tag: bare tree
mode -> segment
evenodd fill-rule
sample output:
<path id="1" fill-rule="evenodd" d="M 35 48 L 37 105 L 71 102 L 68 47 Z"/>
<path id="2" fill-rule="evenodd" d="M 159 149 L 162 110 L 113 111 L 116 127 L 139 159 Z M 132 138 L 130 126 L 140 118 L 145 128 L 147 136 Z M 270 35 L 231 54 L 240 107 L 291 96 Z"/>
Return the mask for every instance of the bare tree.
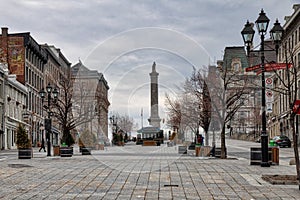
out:
<path id="1" fill-rule="evenodd" d="M 206 81 L 205 73 L 201 70 L 196 71 L 195 68 L 189 80 L 186 84 L 187 84 L 185 88 L 186 91 L 190 91 L 194 95 L 196 104 L 198 104 L 196 106 L 198 109 L 198 125 L 203 128 L 203 129 L 205 133 L 205 145 L 209 146 L 208 141 L 209 137 L 208 132 L 211 120 L 211 114 L 212 116 L 211 109 L 211 99 L 209 89 L 207 84 Z"/>
<path id="2" fill-rule="evenodd" d="M 131 132 L 133 128 L 134 122 L 133 118 L 132 118 L 125 114 L 126 115 L 123 115 L 117 114 L 118 118 L 118 122 L 120 129 L 121 129 L 126 133 L 127 133 Z"/>
<path id="3" fill-rule="evenodd" d="M 167 125 L 170 127 L 177 127 L 179 131 L 179 134 L 181 134 L 182 124 L 182 112 L 181 103 L 179 99 L 180 98 L 173 99 L 167 94 L 165 94 L 165 98 L 166 100 L 165 104 L 168 115 L 167 121 Z"/>
<path id="4" fill-rule="evenodd" d="M 126 114 L 122 115 L 117 112 L 114 112 L 111 118 L 112 120 L 111 122 L 114 129 L 113 132 L 113 136 L 112 141 L 115 145 L 116 144 L 119 142 L 123 142 L 123 138 L 126 143 L 128 138 L 128 133 L 129 133 L 135 128 L 137 128 L 133 126 L 137 126 L 134 122 L 133 118 L 132 118 L 127 115 Z"/>
<path id="5" fill-rule="evenodd" d="M 59 81 L 59 87 L 60 93 L 58 98 L 53 104 L 53 113 L 54 117 L 58 120 L 61 125 L 62 130 L 63 134 L 61 139 L 62 143 L 64 143 L 69 146 L 74 144 L 74 139 L 71 132 L 74 128 L 91 121 L 94 117 L 95 111 L 93 107 L 85 101 L 88 95 L 83 91 L 88 89 L 88 87 L 77 87 L 78 91 L 74 94 L 74 83 L 72 80 L 70 70 L 67 76 Z"/>
<path id="6" fill-rule="evenodd" d="M 168 117 L 167 123 L 170 127 L 177 128 L 178 130 L 178 137 L 180 138 L 184 138 L 184 134 L 187 130 L 191 130 L 192 132 L 196 133 L 199 127 L 199 108 L 195 101 L 194 96 L 189 93 L 185 91 L 178 93 L 175 98 L 171 99 L 171 98 L 167 93 L 166 96 L 166 100 L 165 104 L 167 109 Z"/>
<path id="7" fill-rule="evenodd" d="M 225 131 L 226 125 L 233 117 L 238 110 L 243 106 L 249 92 L 246 86 L 247 84 L 247 77 L 241 73 L 233 70 L 231 67 L 219 65 L 218 67 L 218 71 L 212 79 L 204 70 L 200 69 L 198 71 L 194 70 L 191 76 L 186 80 L 181 98 L 176 99 L 179 103 L 180 107 L 180 111 L 176 106 L 175 101 L 166 100 L 171 109 L 169 113 L 170 119 L 177 119 L 176 114 L 180 116 L 181 127 L 183 122 L 193 131 L 197 133 L 198 128 L 201 127 L 207 132 L 209 127 L 212 116 L 218 119 L 219 123 L 222 127 L 221 132 L 221 158 L 226 158 L 225 148 L 226 150 L 225 137 Z"/>
<path id="8" fill-rule="evenodd" d="M 211 117 L 211 105 L 209 91 L 202 74 L 200 70 L 198 71 L 194 68 L 191 76 L 187 78 L 184 84 L 183 90 L 178 96 L 175 100 L 172 100 L 169 95 L 166 94 L 166 105 L 168 112 L 169 118 L 168 122 L 171 126 L 176 127 L 183 133 L 186 127 L 196 134 L 200 133 L 199 132 L 199 127 L 203 128 L 205 132 L 206 145 L 208 145 L 208 131 L 210 123 Z"/>
<path id="9" fill-rule="evenodd" d="M 237 111 L 244 105 L 244 101 L 248 98 L 249 91 L 247 88 L 247 76 L 239 72 L 241 71 L 235 71 L 231 66 L 226 63 L 219 63 L 218 67 L 219 71 L 213 79 L 207 79 L 207 84 L 210 91 L 211 100 L 212 106 L 212 114 L 217 117 L 218 120 L 222 127 L 221 132 L 221 158 L 226 158 L 226 149 L 225 134 L 226 124 L 230 122 L 233 118 Z"/>

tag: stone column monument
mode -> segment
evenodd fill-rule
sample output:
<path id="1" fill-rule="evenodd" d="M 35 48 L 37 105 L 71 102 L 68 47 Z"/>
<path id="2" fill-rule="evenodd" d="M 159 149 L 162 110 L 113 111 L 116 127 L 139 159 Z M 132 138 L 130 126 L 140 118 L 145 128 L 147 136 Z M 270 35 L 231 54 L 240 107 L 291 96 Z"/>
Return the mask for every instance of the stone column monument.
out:
<path id="1" fill-rule="evenodd" d="M 158 114 L 158 77 L 159 73 L 156 72 L 156 63 L 154 62 L 152 66 L 152 72 L 150 73 L 151 87 L 150 93 L 151 99 L 151 114 L 149 119 L 148 120 L 150 125 L 151 125 L 160 129 L 160 122 L 161 120 Z"/>

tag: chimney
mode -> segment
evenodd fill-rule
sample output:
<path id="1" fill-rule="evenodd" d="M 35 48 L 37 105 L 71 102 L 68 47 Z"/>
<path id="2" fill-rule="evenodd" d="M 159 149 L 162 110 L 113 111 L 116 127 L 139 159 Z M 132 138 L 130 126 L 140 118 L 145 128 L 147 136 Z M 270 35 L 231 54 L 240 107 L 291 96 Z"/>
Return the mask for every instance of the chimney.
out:
<path id="1" fill-rule="evenodd" d="M 7 37 L 8 35 L 8 28 L 7 27 L 3 27 L 1 28 L 2 32 L 2 37 Z"/>

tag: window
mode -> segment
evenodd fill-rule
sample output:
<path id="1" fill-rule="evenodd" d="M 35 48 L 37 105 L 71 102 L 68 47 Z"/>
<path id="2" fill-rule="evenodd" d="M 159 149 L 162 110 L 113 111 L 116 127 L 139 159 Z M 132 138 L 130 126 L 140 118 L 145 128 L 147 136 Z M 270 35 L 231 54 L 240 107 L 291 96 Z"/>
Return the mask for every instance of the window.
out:
<path id="1" fill-rule="evenodd" d="M 280 94 L 279 97 L 279 111 L 281 114 L 282 110 L 282 103 L 283 105 L 282 98 L 282 94 Z"/>
<path id="2" fill-rule="evenodd" d="M 295 45 L 297 45 L 298 41 L 298 39 L 297 41 L 298 35 L 297 36 L 298 33 L 296 29 L 295 34 Z"/>
<path id="3" fill-rule="evenodd" d="M 299 86 L 300 86 L 300 81 L 298 81 L 298 89 L 299 91 L 297 92 L 298 96 L 298 99 L 300 99 L 300 90 Z"/>
<path id="4" fill-rule="evenodd" d="M 298 40 L 300 43 L 300 26 L 298 29 L 298 34 L 299 32 L 298 36 Z"/>
<path id="5" fill-rule="evenodd" d="M 294 34 L 292 34 L 291 39 L 291 49 L 295 48 L 294 47 Z"/>
<path id="6" fill-rule="evenodd" d="M 28 66 L 26 64 L 25 71 L 25 80 L 27 83 L 28 79 Z"/>
<path id="7" fill-rule="evenodd" d="M 28 69 L 28 79 L 27 79 L 30 85 L 31 77 L 31 71 L 32 70 Z"/>
<path id="8" fill-rule="evenodd" d="M 299 58 L 297 58 L 298 62 L 298 68 L 300 68 L 300 52 L 299 52 L 297 57 Z"/>
<path id="9" fill-rule="evenodd" d="M 240 64 L 238 63 L 234 63 L 233 66 L 233 70 L 237 72 L 240 71 Z"/>
<path id="10" fill-rule="evenodd" d="M 3 95 L 2 86 L 3 88 L 2 83 L 0 83 L 0 97 L 3 98 L 4 98 Z"/>

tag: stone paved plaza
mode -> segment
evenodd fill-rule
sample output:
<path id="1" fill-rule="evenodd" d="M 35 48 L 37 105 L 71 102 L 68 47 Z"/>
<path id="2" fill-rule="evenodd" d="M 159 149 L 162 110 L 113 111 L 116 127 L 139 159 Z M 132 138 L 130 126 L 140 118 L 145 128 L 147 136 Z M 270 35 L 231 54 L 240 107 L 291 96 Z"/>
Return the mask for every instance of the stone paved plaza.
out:
<path id="1" fill-rule="evenodd" d="M 0 199 L 100 199 L 214 199 L 288 199 L 300 199 L 300 192 L 297 185 L 272 185 L 261 179 L 261 174 L 295 174 L 295 166 L 283 165 L 262 168 L 258 166 L 250 166 L 248 159 L 228 159 L 224 160 L 218 159 L 198 157 L 191 155 L 179 156 L 177 146 L 169 147 L 164 145 L 156 147 L 145 147 L 133 145 L 129 145 L 122 147 L 108 147 L 104 150 L 94 151 L 92 156 L 82 156 L 76 148 L 72 158 L 46 157 L 46 153 L 40 153 L 34 148 L 34 158 L 29 160 L 17 160 L 17 151 L 10 151 L 8 156 L 0 152 Z"/>

